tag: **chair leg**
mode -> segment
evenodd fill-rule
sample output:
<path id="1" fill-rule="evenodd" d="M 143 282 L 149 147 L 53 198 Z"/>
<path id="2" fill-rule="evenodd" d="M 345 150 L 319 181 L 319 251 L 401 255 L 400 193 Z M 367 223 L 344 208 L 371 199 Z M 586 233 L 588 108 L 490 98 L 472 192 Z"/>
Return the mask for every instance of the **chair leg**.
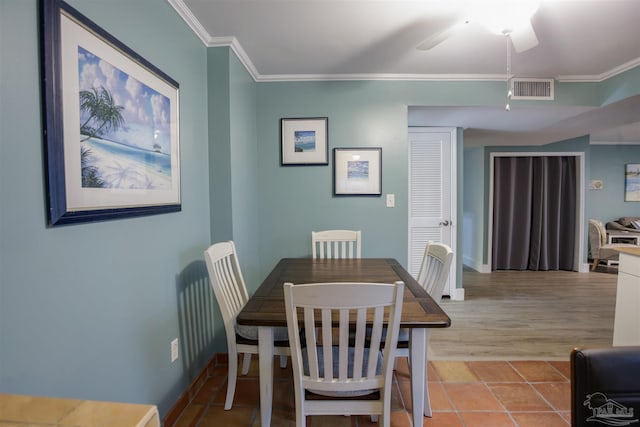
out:
<path id="1" fill-rule="evenodd" d="M 424 403 L 424 415 L 427 417 L 432 417 L 432 413 L 430 403 L 429 395 L 428 382 L 428 378 L 426 374 L 425 376 L 425 382 Z"/>
<path id="2" fill-rule="evenodd" d="M 238 364 L 238 354 L 230 354 L 228 360 L 228 381 L 226 398 L 224 408 L 226 410 L 230 410 L 232 407 L 235 392 L 237 376 Z"/>
<path id="3" fill-rule="evenodd" d="M 296 427 L 306 427 L 307 423 L 307 417 L 303 409 L 298 407 L 298 405 L 296 405 Z"/>
<path id="4" fill-rule="evenodd" d="M 247 375 L 248 372 L 250 367 L 251 359 L 251 353 L 244 353 L 242 368 L 242 375 Z"/>
<path id="5" fill-rule="evenodd" d="M 426 355 L 425 360 L 426 365 L 425 368 L 424 400 L 423 407 L 424 416 L 428 417 L 432 417 L 432 412 L 430 404 L 429 391 L 428 385 L 429 385 L 428 381 L 429 361 L 428 355 L 429 347 L 430 332 L 427 328 L 427 340 L 425 346 L 425 351 Z"/>
<path id="6" fill-rule="evenodd" d="M 280 368 L 286 368 L 287 366 L 287 356 L 283 355 L 281 355 L 280 358 Z"/>
<path id="7" fill-rule="evenodd" d="M 391 417 L 391 394 L 392 394 L 391 390 L 383 390 L 384 396 L 382 396 L 383 402 L 382 414 L 378 418 L 378 423 L 380 427 L 390 427 L 391 423 L 390 421 Z"/>
<path id="8" fill-rule="evenodd" d="M 591 271 L 595 271 L 599 263 L 599 260 L 596 258 L 594 258 L 592 262 L 592 266 Z"/>
<path id="9" fill-rule="evenodd" d="M 432 413 L 430 404 L 428 384 L 428 364 L 425 371 L 425 380 L 424 406 L 424 415 L 427 417 L 432 417 Z M 411 371 L 411 361 L 410 357 L 408 357 L 409 371 Z"/>

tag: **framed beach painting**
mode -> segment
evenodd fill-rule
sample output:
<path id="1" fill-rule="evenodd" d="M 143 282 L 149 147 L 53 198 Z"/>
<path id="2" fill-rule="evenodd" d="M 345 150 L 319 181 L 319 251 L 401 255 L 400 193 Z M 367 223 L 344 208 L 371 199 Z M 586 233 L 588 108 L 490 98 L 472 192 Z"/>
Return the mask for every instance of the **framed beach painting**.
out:
<path id="1" fill-rule="evenodd" d="M 626 164 L 625 175 L 625 201 L 640 202 L 640 162 L 635 164 Z"/>
<path id="2" fill-rule="evenodd" d="M 379 196 L 382 194 L 381 161 L 382 149 L 377 147 L 371 147 L 369 148 L 334 148 L 334 195 L 339 196 Z"/>
<path id="3" fill-rule="evenodd" d="M 282 166 L 291 166 L 328 165 L 328 117 L 318 117 L 316 118 L 283 118 L 280 120 L 281 124 L 281 155 L 280 157 Z"/>
<path id="4" fill-rule="evenodd" d="M 178 128 L 179 84 L 62 0 L 41 1 L 42 32 L 43 114 L 47 179 L 48 223 L 53 226 L 74 223 L 173 212 L 181 210 L 180 179 L 180 146 Z"/>

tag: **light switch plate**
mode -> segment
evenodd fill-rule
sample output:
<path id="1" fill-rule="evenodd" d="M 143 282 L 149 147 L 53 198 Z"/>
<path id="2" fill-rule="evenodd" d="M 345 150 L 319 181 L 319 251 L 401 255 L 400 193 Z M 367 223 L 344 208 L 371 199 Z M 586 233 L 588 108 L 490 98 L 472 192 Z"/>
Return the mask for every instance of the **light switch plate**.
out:
<path id="1" fill-rule="evenodd" d="M 171 347 L 171 361 L 172 363 L 176 361 L 178 359 L 179 355 L 178 338 L 174 338 L 176 339 L 172 340 L 170 345 Z"/>
<path id="2" fill-rule="evenodd" d="M 386 206 L 390 208 L 395 207 L 395 195 L 393 194 L 387 194 L 386 197 Z"/>

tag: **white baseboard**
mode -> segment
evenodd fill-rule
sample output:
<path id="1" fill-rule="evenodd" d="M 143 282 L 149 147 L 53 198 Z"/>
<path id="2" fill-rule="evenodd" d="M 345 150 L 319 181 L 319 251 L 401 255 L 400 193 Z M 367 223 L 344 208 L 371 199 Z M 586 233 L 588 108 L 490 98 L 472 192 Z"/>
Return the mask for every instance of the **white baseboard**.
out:
<path id="1" fill-rule="evenodd" d="M 464 299 L 465 292 L 464 288 L 456 288 L 454 294 L 449 297 L 453 300 L 459 301 L 463 301 Z"/>

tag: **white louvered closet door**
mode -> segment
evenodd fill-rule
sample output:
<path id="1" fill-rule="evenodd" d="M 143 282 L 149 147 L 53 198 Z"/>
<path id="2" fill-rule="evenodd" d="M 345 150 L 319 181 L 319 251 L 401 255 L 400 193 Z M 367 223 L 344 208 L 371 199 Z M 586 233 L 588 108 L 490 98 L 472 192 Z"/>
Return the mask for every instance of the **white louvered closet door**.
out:
<path id="1" fill-rule="evenodd" d="M 455 245 L 455 225 L 452 221 L 456 216 L 455 154 L 456 140 L 455 129 L 421 127 L 409 129 L 409 248 L 408 267 L 411 274 L 417 277 L 426 245 L 429 240 L 438 241 L 448 245 L 454 250 L 454 259 L 449 277 L 449 282 L 445 286 L 444 295 L 449 295 L 453 300 L 455 296 L 455 256 L 457 252 Z"/>

